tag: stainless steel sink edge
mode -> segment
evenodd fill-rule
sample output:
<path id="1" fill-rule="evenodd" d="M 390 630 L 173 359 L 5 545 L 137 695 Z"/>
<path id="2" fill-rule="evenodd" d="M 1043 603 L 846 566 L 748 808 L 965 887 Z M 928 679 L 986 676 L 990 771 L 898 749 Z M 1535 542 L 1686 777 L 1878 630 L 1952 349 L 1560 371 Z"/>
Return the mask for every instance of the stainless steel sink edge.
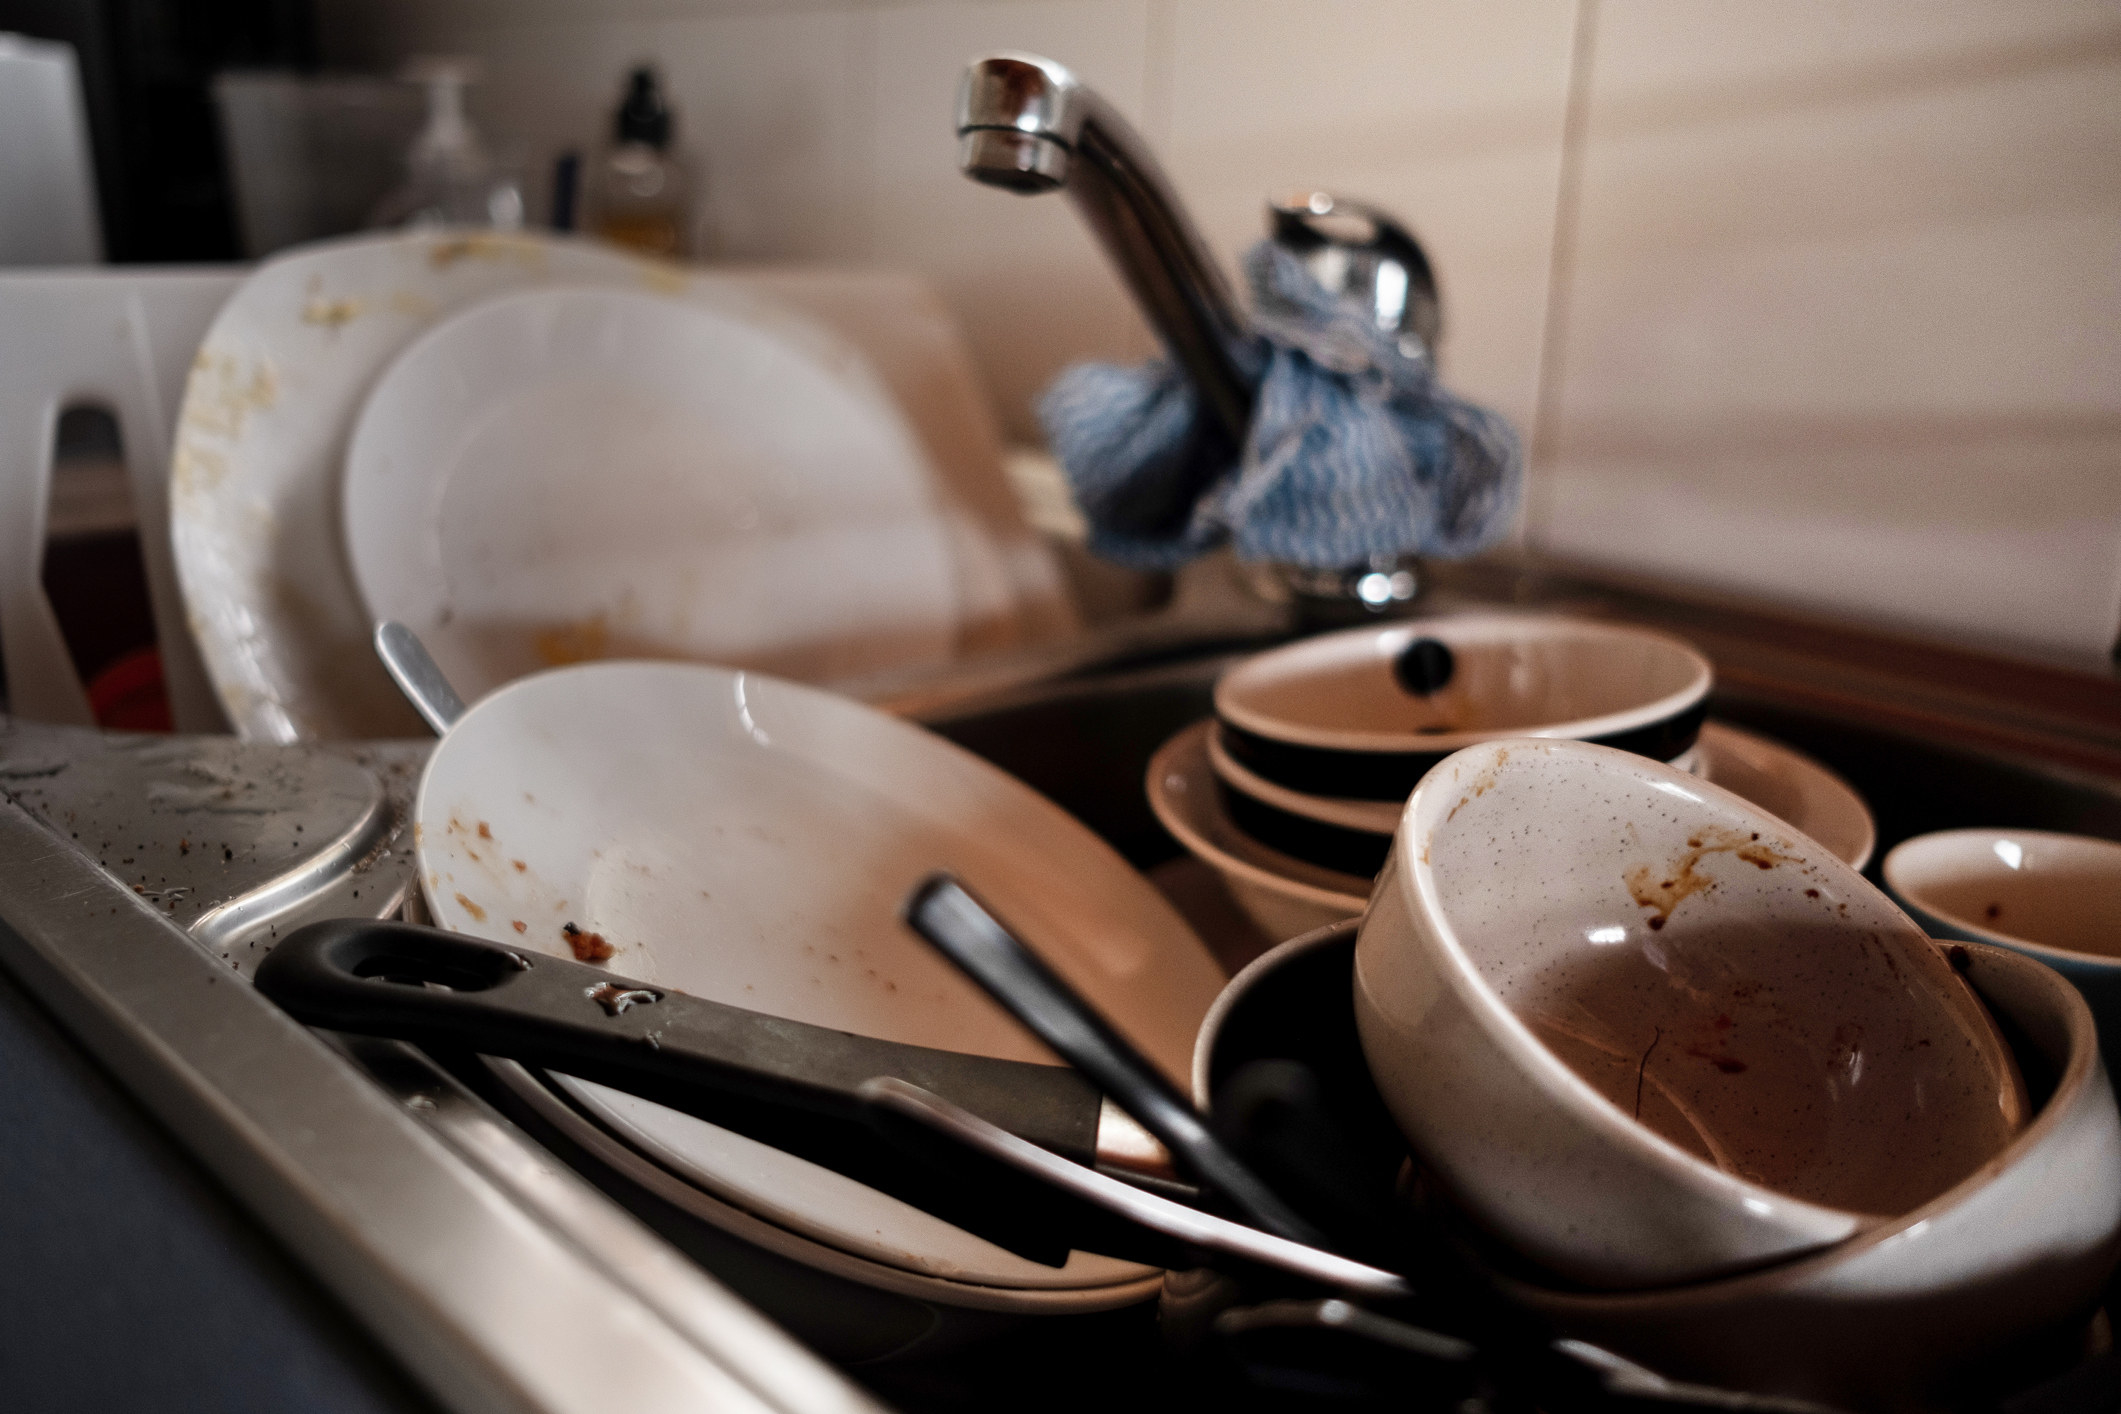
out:
<path id="1" fill-rule="evenodd" d="M 447 1405 L 463 1410 L 550 1411 L 633 1409 L 875 1410 L 874 1402 L 586 1184 L 563 1174 L 482 1103 L 417 1071 L 409 1106 L 254 992 L 230 967 L 11 801 L 0 808 L 0 961 Z"/>

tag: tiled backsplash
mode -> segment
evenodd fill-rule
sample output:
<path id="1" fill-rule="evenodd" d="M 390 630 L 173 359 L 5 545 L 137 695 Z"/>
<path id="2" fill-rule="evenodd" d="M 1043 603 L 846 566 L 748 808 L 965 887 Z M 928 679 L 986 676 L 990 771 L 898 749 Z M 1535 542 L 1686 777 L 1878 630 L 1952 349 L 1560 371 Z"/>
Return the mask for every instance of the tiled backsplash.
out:
<path id="1" fill-rule="evenodd" d="M 949 118 L 957 73 L 972 54 L 1002 46 L 1044 52 L 1073 66 L 1140 124 L 1226 262 L 1260 234 L 1266 194 L 1315 184 L 1403 214 L 1431 251 L 1446 301 L 1446 374 L 1514 419 L 1536 451 L 1524 539 L 1567 555 L 1945 633 L 2103 657 L 2121 626 L 2121 4 L 1987 0 L 1183 0 L 320 0 L 326 52 L 335 64 L 376 67 L 422 49 L 476 52 L 489 66 L 478 106 L 492 132 L 521 141 L 535 165 L 600 138 L 626 66 L 651 59 L 667 78 L 686 141 L 705 157 L 723 253 L 735 258 L 859 261 L 912 268 L 932 279 L 963 321 L 1006 426 L 1033 440 L 1032 399 L 1068 361 L 1144 356 L 1153 342 L 1064 201 L 1014 198 L 960 178 Z"/>

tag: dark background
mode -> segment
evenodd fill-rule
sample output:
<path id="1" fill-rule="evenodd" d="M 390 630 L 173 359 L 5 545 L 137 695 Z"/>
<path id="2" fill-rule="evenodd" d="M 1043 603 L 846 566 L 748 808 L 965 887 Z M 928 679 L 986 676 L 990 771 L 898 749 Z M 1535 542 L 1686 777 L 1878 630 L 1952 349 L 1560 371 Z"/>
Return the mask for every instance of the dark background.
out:
<path id="1" fill-rule="evenodd" d="M 214 73 L 231 68 L 315 69 L 317 61 L 312 0 L 0 0 L 0 30 L 69 43 L 78 56 L 96 169 L 97 195 L 107 257 L 113 263 L 168 263 L 236 260 L 242 255 L 210 85 Z"/>

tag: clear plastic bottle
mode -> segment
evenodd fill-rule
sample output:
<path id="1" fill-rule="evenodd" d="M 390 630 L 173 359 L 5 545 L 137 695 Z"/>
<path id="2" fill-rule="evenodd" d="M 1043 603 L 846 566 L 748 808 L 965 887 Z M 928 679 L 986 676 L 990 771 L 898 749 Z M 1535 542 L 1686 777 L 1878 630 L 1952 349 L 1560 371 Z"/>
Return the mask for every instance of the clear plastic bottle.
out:
<path id="1" fill-rule="evenodd" d="M 459 58 L 421 58 L 410 62 L 402 77 L 427 86 L 427 122 L 407 153 L 408 180 L 378 204 L 369 221 L 372 226 L 485 226 L 513 231 L 524 224 L 525 206 L 521 182 L 494 162 L 464 113 L 463 89 L 477 77 L 477 61 Z"/>
<path id="2" fill-rule="evenodd" d="M 588 229 L 600 237 L 648 254 L 676 257 L 698 254 L 692 224 L 692 185 L 684 166 L 672 152 L 674 121 L 652 68 L 640 65 L 629 74 L 627 89 L 614 120 L 614 144 L 593 164 L 587 183 Z"/>

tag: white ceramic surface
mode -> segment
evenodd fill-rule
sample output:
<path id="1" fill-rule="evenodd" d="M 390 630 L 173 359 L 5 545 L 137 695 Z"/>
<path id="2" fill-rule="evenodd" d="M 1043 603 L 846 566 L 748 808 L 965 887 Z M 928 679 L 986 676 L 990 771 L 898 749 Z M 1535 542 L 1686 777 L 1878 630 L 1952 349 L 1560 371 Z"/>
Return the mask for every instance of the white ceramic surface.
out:
<path id="1" fill-rule="evenodd" d="M 1271 849 L 1247 836 L 1228 820 L 1218 799 L 1207 746 L 1212 721 L 1202 720 L 1177 734 L 1153 755 L 1146 774 L 1146 793 L 1159 822 L 1189 851 L 1215 869 L 1234 898 L 1270 939 L 1286 939 L 1360 914 L 1365 909 L 1371 881 L 1322 868 Z"/>
<path id="2" fill-rule="evenodd" d="M 1957 1371 L 2030 1331 L 2081 1313 L 2110 1273 L 2121 1238 L 2121 1125 L 2089 1012 L 2069 984 L 2037 961 L 1976 943 L 1961 950 L 1958 964 L 1993 1012 L 2014 1024 L 2022 1059 L 2054 1076 L 2053 1089 L 2025 1129 L 1990 1163 L 1929 1203 L 1823 1252 L 1722 1280 L 1636 1293 L 1570 1292 L 1495 1272 L 1508 1294 L 1548 1316 L 1562 1332 L 1622 1352 L 1672 1377 L 1879 1409 L 1949 1406 Z M 1204 1106 L 1222 1024 L 1241 1001 L 1307 952 L 1349 946 L 1352 924 L 1341 924 L 1286 942 L 1233 976 L 1202 1023 L 1194 1055 L 1193 1094 Z"/>
<path id="3" fill-rule="evenodd" d="M 2101 965 L 2121 971 L 2121 843 L 2084 836 L 2030 830 L 1962 829 L 1928 834 L 1904 841 L 1888 854 L 1881 869 L 1887 884 L 1904 902 L 1941 925 L 1938 933 L 2024 949 L 2051 961 Z"/>
<path id="4" fill-rule="evenodd" d="M 1628 731 L 1680 714 L 1707 696 L 1714 672 L 1702 654 L 1676 638 L 1646 629 L 1555 615 L 1477 613 L 1352 629 L 1314 637 L 1254 655 L 1227 671 L 1215 686 L 1215 711 L 1226 722 L 1274 741 L 1339 751 L 1447 753 L 1495 737 L 1593 738 Z M 1393 662 L 1410 643 L 1425 638 L 1439 641 L 1452 651 L 1455 669 L 1445 687 L 1425 698 L 1406 691 L 1393 676 Z"/>
<path id="5" fill-rule="evenodd" d="M 1944 1408 L 1964 1398 L 1963 1370 L 2018 1338 L 2086 1312 L 2121 1254 L 2121 1124 L 2087 1004 L 2064 978 L 2037 962 L 2007 950 L 1967 943 L 1958 956 L 1974 987 L 2056 1078 L 2052 1095 L 2004 1151 L 1945 1193 L 1826 1252 L 1737 1277 L 1662 1291 L 1620 1294 L 1565 1292 L 1500 1277 L 1506 1292 L 1549 1317 L 1561 1331 L 1626 1354 L 1670 1376 L 1834 1402 L 1846 1408 Z"/>
<path id="6" fill-rule="evenodd" d="M 1834 772 L 1792 748 L 1713 719 L 1703 723 L 1695 749 L 1670 764 L 1734 792 L 1820 842 L 1852 868 L 1862 870 L 1875 846 L 1876 828 L 1863 799 Z M 1219 726 L 1210 732 L 1207 745 L 1213 771 L 1233 787 L 1267 804 L 1329 824 L 1386 836 L 1396 831 L 1404 802 L 1345 799 L 1300 793 L 1254 774 L 1222 748 Z"/>
<path id="7" fill-rule="evenodd" d="M 731 1004 L 887 1039 L 1048 1062 L 1050 1054 L 899 922 L 898 907 L 929 870 L 950 867 L 987 898 L 1036 950 L 1176 1079 L 1185 1075 L 1193 1035 L 1222 978 L 1198 940 L 1148 883 L 1071 817 L 997 769 L 920 729 L 838 696 L 754 674 L 681 664 L 605 663 L 556 670 L 512 683 L 473 707 L 438 747 L 422 779 L 416 810 L 422 884 L 438 923 L 479 936 L 566 956 L 568 924 L 608 941 L 614 971 Z M 1083 1255 L 1059 1271 L 1025 1261 L 838 1176 L 661 1107 L 580 1085 L 576 1092 L 599 1121 L 715 1196 L 819 1243 L 903 1270 L 985 1286 L 1053 1290 L 1137 1281 L 1141 1267 Z"/>
<path id="8" fill-rule="evenodd" d="M 1518 740 L 1471 747 L 1434 769 L 1413 794 L 1357 943 L 1356 1011 L 1365 1051 L 1396 1119 L 1458 1201 L 1496 1234 L 1546 1267 L 1587 1285 L 1628 1289 L 1698 1280 L 1825 1246 L 1932 1199 L 1995 1157 L 2024 1118 L 2024 1090 L 1993 1023 L 1933 946 L 1881 893 L 1821 846 L 1730 792 L 1634 755 L 1578 742 Z"/>
<path id="9" fill-rule="evenodd" d="M 191 627 L 215 690 L 240 736 L 273 741 L 418 735 L 424 731 L 367 646 L 372 626 L 350 575 L 340 529 L 339 475 L 355 417 L 374 382 L 407 345 L 441 319 L 491 296 L 549 283 L 592 284 L 738 308 L 815 331 L 818 325 L 777 311 L 798 308 L 885 362 L 885 375 L 935 456 L 945 495 L 968 650 L 1028 642 L 1026 634 L 1064 632 L 1071 621 L 1053 565 L 999 490 L 999 447 L 970 393 L 960 351 L 917 282 L 832 271 L 689 272 L 582 240 L 486 233 L 390 233 L 322 243 L 281 254 L 259 266 L 221 308 L 195 357 L 175 435 L 170 489 L 172 549 Z"/>
<path id="10" fill-rule="evenodd" d="M 922 455 L 903 419 L 862 366 L 791 333 L 788 320 L 636 291 L 558 285 L 495 296 L 435 325 L 403 351 L 377 382 L 357 419 L 346 460 L 342 497 L 347 554 L 370 618 L 410 625 L 467 701 L 542 667 L 595 658 L 691 658 L 814 682 L 949 660 L 959 631 L 952 544 Z"/>
<path id="11" fill-rule="evenodd" d="M 996 1286 L 930 1275 L 893 1263 L 875 1261 L 770 1222 L 748 1208 L 728 1202 L 678 1175 L 682 1170 L 651 1159 L 593 1121 L 523 1068 L 503 1061 L 496 1068 L 500 1079 L 542 1118 L 602 1161 L 679 1209 L 753 1245 L 823 1273 L 884 1291 L 963 1310 L 1028 1315 L 1078 1314 L 1135 1304 L 1155 1297 L 1161 1282 L 1161 1272 L 1113 1264 L 1133 1276 L 1111 1284 L 1063 1287 Z M 867 1209 L 882 1195 L 859 1188 L 828 1195 Z M 928 1234 L 944 1246 L 963 1245 L 964 1234 L 948 1229 Z M 1099 1259 L 1074 1256 L 1069 1266 L 1080 1274 L 1094 1273 Z M 595 1088 L 566 1077 L 552 1079 L 582 1094 Z M 823 1299 L 845 1300 L 842 1292 L 833 1292 Z M 727 1139 L 741 1138 L 724 1131 L 715 1131 Z M 895 1210 L 879 1209 L 898 1221 Z"/>

